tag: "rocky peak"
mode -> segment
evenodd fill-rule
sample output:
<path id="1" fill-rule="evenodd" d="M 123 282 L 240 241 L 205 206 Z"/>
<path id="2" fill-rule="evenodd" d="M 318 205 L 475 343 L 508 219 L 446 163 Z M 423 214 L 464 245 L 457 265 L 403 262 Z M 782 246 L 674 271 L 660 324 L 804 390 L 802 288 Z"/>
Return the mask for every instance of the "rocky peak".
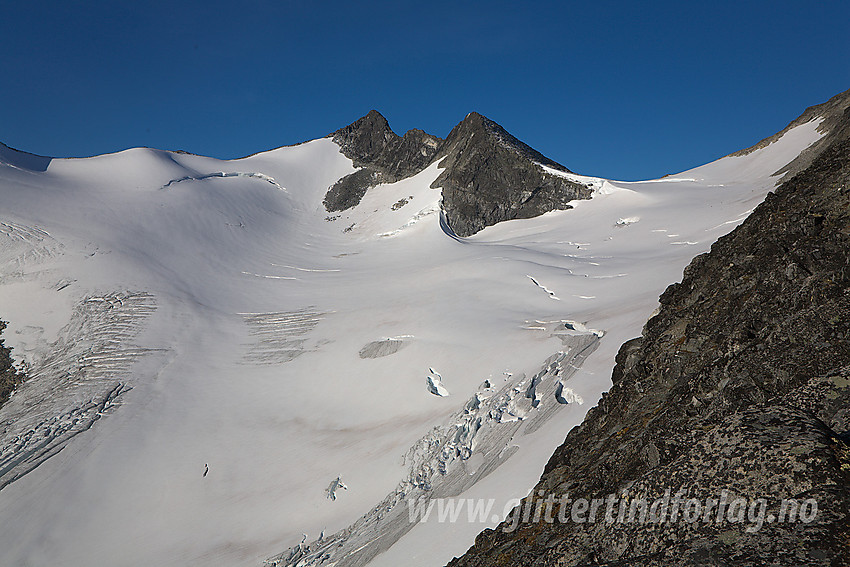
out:
<path id="1" fill-rule="evenodd" d="M 443 190 L 443 207 L 450 226 L 459 236 L 469 236 L 484 228 L 505 220 L 533 217 L 552 210 L 570 208 L 569 201 L 590 198 L 591 190 L 584 185 L 560 176 L 557 172 L 570 173 L 567 168 L 548 158 L 516 138 L 495 122 L 476 112 L 469 113 L 450 133 L 447 139 L 443 140 L 417 129 L 410 130 L 401 137 L 394 133 L 383 116 L 374 110 L 350 125 L 332 134 L 333 139 L 359 170 L 339 180 L 329 190 L 324 200 L 327 211 L 340 211 L 356 206 L 368 189 L 382 183 L 392 183 L 420 172 L 437 159 L 442 159 L 440 166 L 445 169 L 432 186 Z M 545 171 L 541 165 L 557 171 Z"/>
<path id="2" fill-rule="evenodd" d="M 446 140 L 448 146 L 455 144 L 468 144 L 474 142 L 478 144 L 485 143 L 511 150 L 530 160 L 564 172 L 571 173 L 569 169 L 543 155 L 509 133 L 499 124 L 483 115 L 473 111 L 468 114 L 450 133 Z"/>
<path id="3" fill-rule="evenodd" d="M 445 158 L 440 165 L 445 169 L 431 186 L 442 188 L 443 206 L 449 224 L 458 236 L 470 236 L 484 228 L 505 220 L 533 217 L 554 210 L 571 208 L 570 201 L 590 198 L 592 192 L 589 187 L 561 176 L 556 172 L 571 173 L 567 168 L 549 159 L 516 138 L 495 122 L 476 112 L 472 112 L 449 133 L 443 151 Z M 549 167 L 557 172 L 545 171 L 542 166 Z"/>
<path id="4" fill-rule="evenodd" d="M 419 129 L 410 130 L 400 137 L 391 128 L 385 117 L 375 110 L 371 110 L 367 115 L 331 135 L 345 156 L 351 159 L 359 170 L 338 180 L 329 190 L 324 201 L 327 211 L 340 211 L 356 206 L 368 189 L 382 183 L 392 183 L 416 174 L 433 162 L 444 141 Z"/>
<path id="5" fill-rule="evenodd" d="M 399 137 L 392 131 L 386 118 L 373 108 L 364 116 L 347 126 L 338 130 L 331 135 L 333 139 L 340 147 L 343 154 L 351 159 L 356 163 L 370 163 L 386 149 L 388 145 L 397 142 Z"/>

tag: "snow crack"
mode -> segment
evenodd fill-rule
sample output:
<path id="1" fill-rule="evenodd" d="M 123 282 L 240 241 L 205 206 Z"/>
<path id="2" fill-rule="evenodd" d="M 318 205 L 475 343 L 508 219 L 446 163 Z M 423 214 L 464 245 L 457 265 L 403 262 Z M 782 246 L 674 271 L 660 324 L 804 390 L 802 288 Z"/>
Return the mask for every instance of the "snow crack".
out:
<path id="1" fill-rule="evenodd" d="M 250 348 L 244 358 L 245 362 L 253 364 L 277 364 L 291 361 L 307 352 L 315 350 L 315 346 L 308 346 L 308 335 L 328 313 L 316 311 L 314 307 L 308 307 L 302 309 L 286 312 L 240 313 L 249 329 L 249 333 L 256 341 Z"/>
<path id="2" fill-rule="evenodd" d="M 263 180 L 271 184 L 282 191 L 286 192 L 287 190 L 279 184 L 270 176 L 257 172 L 213 172 L 213 173 L 191 176 L 187 176 L 171 180 L 160 188 L 165 189 L 175 184 L 190 181 L 199 181 L 214 178 L 250 178 Z"/>

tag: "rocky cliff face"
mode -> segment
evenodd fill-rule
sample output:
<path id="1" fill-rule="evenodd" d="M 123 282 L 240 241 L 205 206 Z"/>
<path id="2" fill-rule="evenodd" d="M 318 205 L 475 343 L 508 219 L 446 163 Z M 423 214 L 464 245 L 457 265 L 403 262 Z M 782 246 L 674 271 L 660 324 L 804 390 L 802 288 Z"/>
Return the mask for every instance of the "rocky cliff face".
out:
<path id="1" fill-rule="evenodd" d="M 521 522 L 510 532 L 510 522 L 479 535 L 474 546 L 451 566 L 512 565 L 566 566 L 775 565 L 850 565 L 850 312 L 850 110 L 846 102 L 831 109 L 829 142 L 805 169 L 779 187 L 736 230 L 715 242 L 710 252 L 696 258 L 686 270 L 681 283 L 670 286 L 661 297 L 660 313 L 648 321 L 641 337 L 625 343 L 617 356 L 612 388 L 552 456 L 537 487 L 523 504 L 523 509 L 539 507 L 567 520 Z M 632 521 L 618 521 L 619 503 L 610 523 L 604 519 L 604 505 L 596 522 L 577 523 L 563 501 L 545 502 L 549 494 L 591 499 L 626 495 L 620 502 L 654 501 L 669 490 L 705 504 L 727 491 L 728 502 L 740 497 L 750 504 L 763 498 L 766 503 L 750 522 L 752 505 L 743 521 L 731 513 L 705 512 L 690 523 L 680 514 L 678 522 L 640 522 L 639 505 Z M 808 522 L 779 520 L 781 499 L 814 500 L 818 514 Z"/>
<path id="2" fill-rule="evenodd" d="M 565 167 L 547 158 L 511 135 L 496 123 L 477 113 L 471 113 L 443 140 L 419 130 L 410 130 L 401 137 L 395 134 L 384 117 L 372 109 L 366 116 L 332 134 L 334 140 L 359 170 L 341 179 L 330 188 L 324 200 L 326 209 L 331 212 L 344 210 L 356 206 L 368 189 L 382 183 L 392 183 L 418 173 L 439 158 L 443 171 L 432 186 L 443 189 L 443 207 L 452 230 L 460 236 L 468 236 L 504 220 L 533 217 L 552 210 L 569 208 L 572 200 L 590 198 L 592 191 L 588 186 L 567 179 L 556 172 L 571 173 Z"/>

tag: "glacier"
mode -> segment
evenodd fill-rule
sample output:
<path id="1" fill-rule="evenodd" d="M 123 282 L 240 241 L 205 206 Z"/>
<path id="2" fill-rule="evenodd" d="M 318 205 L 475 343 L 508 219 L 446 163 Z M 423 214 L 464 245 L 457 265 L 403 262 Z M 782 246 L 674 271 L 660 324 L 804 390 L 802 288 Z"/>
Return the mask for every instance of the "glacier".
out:
<path id="1" fill-rule="evenodd" d="M 355 208 L 329 215 L 322 203 L 329 186 L 358 169 L 328 137 L 231 161 L 143 148 L 84 159 L 40 159 L 0 147 L 0 315 L 10 323 L 3 337 L 30 377 L 0 409 L 0 554 L 5 565 L 237 565 L 335 563 L 342 565 L 442 565 L 469 548 L 478 532 L 504 519 L 496 516 L 488 523 L 409 523 L 404 500 L 423 495 L 497 499 L 496 511 L 532 488 L 552 451 L 609 386 L 615 354 L 623 342 L 639 334 L 666 285 L 678 280 L 689 261 L 740 223 L 777 183 L 779 170 L 821 137 L 816 119 L 795 127 L 762 148 L 657 180 L 626 182 L 561 173 L 594 189 L 592 198 L 534 218 L 502 222 L 464 239 L 454 234 L 442 213 L 440 189 L 430 188 L 441 172 L 438 160 L 412 177 L 370 188 Z M 328 499 L 326 489 L 342 478 L 347 489 Z M 448 390 L 448 396 L 429 393 L 427 380 Z"/>

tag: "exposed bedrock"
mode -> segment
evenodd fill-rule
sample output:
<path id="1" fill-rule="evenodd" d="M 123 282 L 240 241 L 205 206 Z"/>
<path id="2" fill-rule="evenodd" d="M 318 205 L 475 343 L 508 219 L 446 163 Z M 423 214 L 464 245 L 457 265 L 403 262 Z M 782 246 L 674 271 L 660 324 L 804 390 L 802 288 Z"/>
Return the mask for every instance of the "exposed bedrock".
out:
<path id="1" fill-rule="evenodd" d="M 338 180 L 328 191 L 324 200 L 325 207 L 330 212 L 346 210 L 357 205 L 368 189 L 382 183 L 392 183 L 420 172 L 435 159 L 443 141 L 420 130 L 410 130 L 402 136 L 395 134 L 384 117 L 373 109 L 365 116 L 332 134 L 333 139 L 340 147 L 342 153 L 354 162 L 357 171 Z"/>
<path id="2" fill-rule="evenodd" d="M 592 191 L 589 187 L 544 170 L 541 165 L 567 174 L 569 170 L 544 156 L 511 135 L 496 123 L 477 113 L 473 112 L 454 128 L 447 138 L 442 163 L 443 171 L 431 186 L 442 188 L 443 205 L 449 224 L 458 236 L 469 236 L 484 228 L 505 220 L 534 217 L 553 210 L 570 208 L 569 201 L 590 198 Z"/>
<path id="3" fill-rule="evenodd" d="M 15 387 L 23 381 L 24 377 L 14 368 L 10 349 L 4 345 L 4 341 L 0 338 L 0 406 L 6 401 Z M 0 320 L 0 335 L 6 327 L 6 323 Z"/>
<path id="4" fill-rule="evenodd" d="M 368 189 L 382 183 L 392 183 L 418 173 L 438 159 L 443 170 L 431 187 L 442 188 L 443 207 L 447 221 L 457 236 L 468 236 L 504 220 L 533 217 L 552 210 L 569 208 L 572 200 L 590 198 L 592 191 L 588 186 L 568 179 L 557 173 L 570 174 L 569 170 L 539 153 L 514 137 L 496 123 L 477 113 L 471 113 L 443 140 L 419 130 L 410 130 L 401 137 L 395 134 L 384 117 L 372 109 L 367 115 L 348 126 L 332 134 L 334 140 L 359 169 L 338 181 L 329 190 L 324 200 L 327 211 L 340 211 L 356 206 Z"/>

